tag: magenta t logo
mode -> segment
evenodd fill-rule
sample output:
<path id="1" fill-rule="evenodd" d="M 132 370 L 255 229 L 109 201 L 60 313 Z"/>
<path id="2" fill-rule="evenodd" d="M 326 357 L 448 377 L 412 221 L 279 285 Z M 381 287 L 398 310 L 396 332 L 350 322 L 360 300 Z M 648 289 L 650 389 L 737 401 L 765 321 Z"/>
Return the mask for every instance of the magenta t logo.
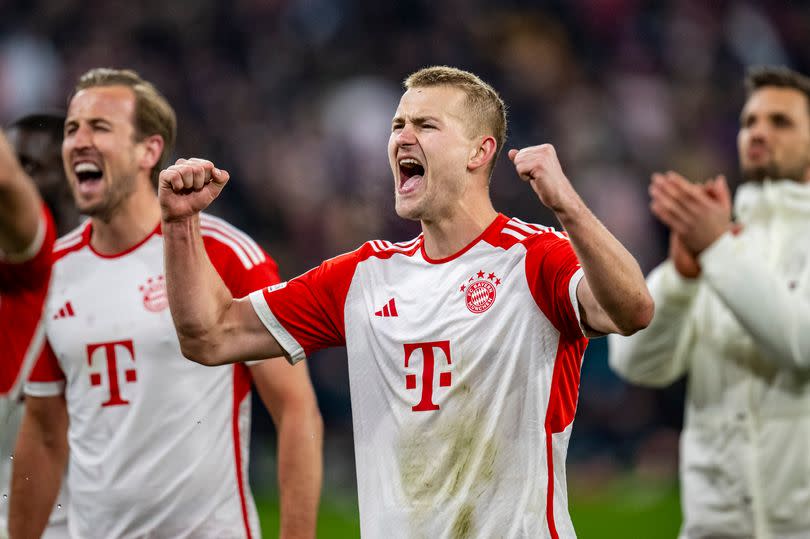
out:
<path id="1" fill-rule="evenodd" d="M 435 349 L 442 351 L 447 365 L 452 365 L 449 340 L 423 343 L 404 343 L 405 361 L 405 368 L 409 367 L 411 355 L 417 350 L 421 350 L 423 358 L 421 382 L 422 386 L 420 403 L 412 407 L 412 411 L 431 411 L 440 409 L 440 406 L 433 402 L 433 393 L 434 373 L 436 369 Z M 451 386 L 451 371 L 441 371 L 439 375 L 439 387 L 447 387 Z M 417 389 L 417 374 L 406 374 L 406 389 Z"/>
<path id="2" fill-rule="evenodd" d="M 118 360 L 127 355 L 130 362 L 134 364 L 134 349 L 132 339 L 114 342 L 98 343 L 87 345 L 87 359 L 91 369 L 94 365 L 93 356 L 100 350 L 106 364 L 99 370 L 103 372 L 91 372 L 90 377 L 91 386 L 102 386 L 102 374 L 105 370 L 109 391 L 109 399 L 102 403 L 102 407 L 122 405 L 128 405 L 129 401 L 123 399 L 120 392 L 120 382 L 118 372 Z M 133 368 L 127 368 L 124 372 L 125 381 L 130 383 L 137 381 L 137 371 Z"/>

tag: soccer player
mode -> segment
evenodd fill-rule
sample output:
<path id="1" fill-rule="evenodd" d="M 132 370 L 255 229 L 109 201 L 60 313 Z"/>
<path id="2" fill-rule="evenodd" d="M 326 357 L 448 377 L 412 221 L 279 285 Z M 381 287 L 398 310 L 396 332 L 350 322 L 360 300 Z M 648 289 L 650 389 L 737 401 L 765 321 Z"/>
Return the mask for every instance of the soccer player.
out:
<path id="1" fill-rule="evenodd" d="M 555 211 L 566 233 L 496 213 L 489 197 L 489 178 L 507 132 L 504 105 L 497 93 L 475 75 L 454 68 L 433 67 L 411 74 L 393 119 L 388 148 L 398 215 L 421 222 L 423 233 L 411 241 L 397 244 L 376 240 L 326 262 L 296 279 L 252 293 L 249 298 L 235 301 L 203 250 L 204 221 L 197 214 L 214 200 L 229 178 L 227 172 L 202 159 L 181 160 L 161 173 L 160 184 L 168 289 L 175 324 L 186 357 L 210 365 L 249 360 L 283 353 L 293 364 L 319 348 L 345 345 L 348 349 L 362 536 L 367 537 L 575 537 L 567 508 L 565 457 L 576 405 L 581 361 L 588 335 L 634 332 L 648 323 L 654 309 L 636 261 L 591 213 L 565 177 L 550 144 L 508 152 L 520 177 L 529 183 L 541 202 Z"/>
<path id="2" fill-rule="evenodd" d="M 321 476 L 321 421 L 307 372 L 278 359 L 212 370 L 183 359 L 169 313 L 165 287 L 159 204 L 154 186 L 160 169 L 175 140 L 175 113 L 153 85 L 128 70 L 94 69 L 82 76 L 69 102 L 62 152 L 68 178 L 78 209 L 91 217 L 83 226 L 57 241 L 51 291 L 45 311 L 48 346 L 26 385 L 26 412 L 15 452 L 10 519 L 12 538 L 36 537 L 44 526 L 70 446 L 68 479 L 71 498 L 68 521 L 71 536 L 125 539 L 140 537 L 203 538 L 260 538 L 257 514 L 247 482 L 251 379 L 278 426 L 282 537 L 313 537 Z M 275 264 L 248 236 L 218 218 L 201 217 L 205 248 L 233 295 L 278 281 Z"/>
<path id="3" fill-rule="evenodd" d="M 688 378 L 685 423 L 681 438 L 680 470 L 683 516 L 681 538 L 701 537 L 794 539 L 810 537 L 810 298 L 810 242 L 806 241 L 810 222 L 810 79 L 785 68 L 766 67 L 751 70 L 746 78 L 747 98 L 741 113 L 737 142 L 743 182 L 733 199 L 737 223 L 731 225 L 731 197 L 723 177 L 694 185 L 675 172 L 654 174 L 650 188 L 653 213 L 670 228 L 670 258 L 652 272 L 647 280 L 658 307 L 650 327 L 630 338 L 610 341 L 610 365 L 629 381 L 653 387 L 667 385 L 687 374 Z"/>
<path id="4" fill-rule="evenodd" d="M 38 113 L 19 118 L 6 129 L 6 135 L 23 171 L 29 175 L 53 216 L 57 231 L 69 229 L 78 225 L 78 214 L 72 204 L 61 160 L 61 145 L 64 116 L 58 114 Z M 4 393 L 0 401 L 0 491 L 4 495 L 0 501 L 0 537 L 5 537 L 7 532 L 10 483 L 13 460 L 11 458 L 24 408 L 22 398 L 22 381 L 33 365 L 38 353 L 38 345 L 31 348 L 25 361 L 18 351 L 4 358 L 0 380 Z M 3 297 L 0 302 L 3 350 L 9 350 L 8 340 L 17 338 L 30 339 L 30 334 L 26 326 L 40 321 L 44 295 L 36 294 L 37 301 L 28 304 L 30 311 L 20 318 L 13 306 L 15 300 L 6 296 L 18 283 L 19 276 L 9 282 L 3 281 Z M 67 538 L 67 494 L 63 488 L 57 499 L 44 535 L 45 539 Z M 43 273 L 35 267 L 49 260 L 53 245 L 52 241 L 40 248 L 44 250 L 33 266 L 24 264 L 6 267 L 2 271 L 16 271 L 19 275 Z M 41 202 L 37 202 L 36 210 L 18 208 L 9 212 L 3 211 L 3 216 L 10 220 L 2 226 L 13 226 L 25 222 L 25 215 L 38 215 Z M 12 274 L 3 273 L 4 279 Z M 39 284 L 47 283 L 47 278 Z M 6 392 L 9 387 L 14 390 Z"/>

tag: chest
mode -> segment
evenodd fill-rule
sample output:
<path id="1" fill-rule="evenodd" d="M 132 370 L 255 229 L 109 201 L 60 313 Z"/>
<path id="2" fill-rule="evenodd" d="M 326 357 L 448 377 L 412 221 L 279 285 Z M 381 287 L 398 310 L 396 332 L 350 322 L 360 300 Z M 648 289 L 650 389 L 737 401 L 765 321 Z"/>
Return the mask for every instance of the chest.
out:
<path id="1" fill-rule="evenodd" d="M 163 268 L 162 252 L 158 244 L 146 244 L 134 254 L 114 259 L 101 259 L 88 252 L 79 252 L 55 266 L 51 292 L 45 310 L 47 337 L 61 365 L 67 376 L 95 366 L 118 369 L 112 363 L 137 363 L 141 369 L 149 365 L 140 360 L 147 358 L 172 356 L 179 348 L 168 306 Z M 124 376 L 137 376 L 124 369 Z"/>

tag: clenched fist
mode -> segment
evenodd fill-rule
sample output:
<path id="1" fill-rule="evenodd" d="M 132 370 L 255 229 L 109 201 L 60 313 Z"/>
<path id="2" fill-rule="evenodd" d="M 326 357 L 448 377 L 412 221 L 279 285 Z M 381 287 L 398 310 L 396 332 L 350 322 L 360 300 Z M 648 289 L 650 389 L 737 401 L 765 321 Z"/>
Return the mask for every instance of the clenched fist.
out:
<path id="1" fill-rule="evenodd" d="M 158 191 L 163 221 L 165 222 L 181 220 L 192 216 L 208 207 L 219 194 L 229 179 L 229 175 L 227 171 L 216 168 L 211 161 L 197 158 L 179 159 L 175 163 L 162 171 L 159 176 L 159 187 Z"/>
<path id="2" fill-rule="evenodd" d="M 520 178 L 529 183 L 544 205 L 557 213 L 564 211 L 569 208 L 572 202 L 578 200 L 578 196 L 567 178 L 563 172 L 554 148 L 551 144 L 544 144 L 537 146 L 526 147 L 520 150 L 511 149 L 507 154 L 513 162 Z"/>

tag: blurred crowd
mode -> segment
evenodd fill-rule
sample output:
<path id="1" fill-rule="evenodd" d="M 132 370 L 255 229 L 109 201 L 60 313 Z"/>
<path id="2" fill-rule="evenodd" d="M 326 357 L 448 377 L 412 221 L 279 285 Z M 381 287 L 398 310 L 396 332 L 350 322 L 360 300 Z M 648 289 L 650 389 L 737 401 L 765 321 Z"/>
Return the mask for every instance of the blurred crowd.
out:
<path id="1" fill-rule="evenodd" d="M 176 156 L 202 156 L 231 171 L 233 180 L 213 210 L 249 233 L 279 262 L 282 278 L 294 277 L 325 258 L 352 249 L 371 237 L 399 241 L 418 235 L 418 225 L 398 220 L 393 210 L 392 181 L 385 148 L 404 76 L 425 65 L 446 64 L 474 71 L 500 91 L 509 108 L 509 148 L 549 142 L 555 144 L 567 174 L 594 212 L 639 260 L 645 273 L 665 256 L 666 233 L 648 212 L 647 185 L 651 171 L 674 169 L 696 181 L 724 171 L 733 182 L 737 174 L 735 141 L 745 65 L 782 64 L 810 73 L 810 8 L 795 3 L 611 0 L 500 1 L 466 0 L 384 2 L 365 0 L 0 0 L 0 119 L 4 124 L 25 112 L 64 108 L 72 81 L 91 66 L 132 67 L 159 87 L 178 111 L 179 131 Z M 570 455 L 572 477 L 582 470 L 592 479 L 626 470 L 674 478 L 682 403 L 679 387 L 660 393 L 629 387 L 617 380 L 605 364 L 606 342 L 597 339 L 590 346 L 583 371 L 582 390 Z M 354 480 L 346 358 L 343 349 L 313 356 L 309 364 L 326 424 L 326 484 L 351 487 Z M 528 221 L 556 225 L 502 155 L 491 184 L 497 209 Z M 264 473 L 273 471 L 257 453 L 253 461 Z M 271 432 L 267 418 L 254 423 L 260 431 Z"/>

